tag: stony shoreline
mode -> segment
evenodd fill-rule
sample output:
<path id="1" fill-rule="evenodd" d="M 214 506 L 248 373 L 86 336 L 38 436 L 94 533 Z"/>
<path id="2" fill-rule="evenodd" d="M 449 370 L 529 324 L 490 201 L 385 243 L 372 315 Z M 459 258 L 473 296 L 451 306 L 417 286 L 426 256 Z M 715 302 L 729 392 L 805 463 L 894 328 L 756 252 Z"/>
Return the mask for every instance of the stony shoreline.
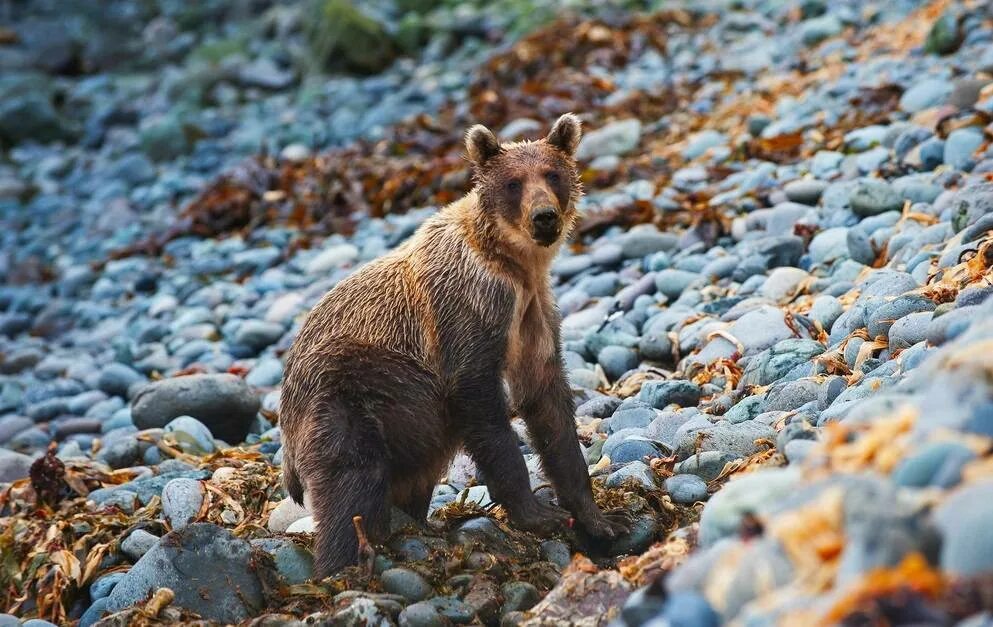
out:
<path id="1" fill-rule="evenodd" d="M 197 39 L 157 69 L 103 69 L 89 77 L 26 70 L 29 36 L 0 49 L 0 67 L 20 68 L 0 80 L 0 462 L 0 611 L 0 624 L 150 625 L 201 619 L 215 624 L 538 625 L 898 624 L 981 625 L 990 620 L 993 579 L 993 388 L 990 384 L 993 292 L 993 12 L 982 2 L 756 2 L 666 4 L 657 11 L 583 9 L 528 34 L 479 36 L 456 19 L 418 53 L 366 78 L 307 78 L 292 61 L 305 38 L 292 2 L 251 16 L 258 38 L 212 65 L 198 66 L 190 49 L 219 42 L 215 32 L 171 25 Z M 601 507 L 626 509 L 635 521 L 630 534 L 605 547 L 570 529 L 542 539 L 513 530 L 461 454 L 436 489 L 427 527 L 394 515 L 395 533 L 368 572 L 355 568 L 324 582 L 312 582 L 311 519 L 279 487 L 281 360 L 309 307 L 339 280 L 400 243 L 438 206 L 463 194 L 468 185 L 460 138 L 467 125 L 481 120 L 508 138 L 537 136 L 554 116 L 572 109 L 587 127 L 579 152 L 586 191 L 574 243 L 553 264 L 554 289 L 563 317 L 563 350 L 577 404 L 577 426 Z M 175 95 L 206 67 L 218 73 L 195 107 Z M 520 440 L 538 496 L 552 497 L 523 427 Z M 32 118 L 40 95 L 54 118 Z M 16 135 L 17 128 L 54 128 L 61 133 Z"/>

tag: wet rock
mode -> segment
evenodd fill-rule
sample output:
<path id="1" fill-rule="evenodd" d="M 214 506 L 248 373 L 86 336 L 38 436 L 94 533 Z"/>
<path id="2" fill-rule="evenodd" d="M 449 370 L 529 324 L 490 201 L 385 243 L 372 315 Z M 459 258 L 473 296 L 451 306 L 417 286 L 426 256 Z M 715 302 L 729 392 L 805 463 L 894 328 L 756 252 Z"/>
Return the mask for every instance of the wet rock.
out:
<path id="1" fill-rule="evenodd" d="M 212 524 L 196 523 L 168 534 L 155 546 L 142 556 L 123 579 L 116 585 L 107 602 L 108 611 L 115 612 L 141 601 L 160 587 L 171 588 L 175 594 L 173 605 L 185 608 L 210 620 L 225 622 L 238 622 L 256 615 L 264 606 L 264 597 L 261 584 L 254 570 L 252 552 L 249 543 L 237 538 L 228 531 Z M 230 594 L 233 588 L 238 594 Z"/>
<path id="2" fill-rule="evenodd" d="M 132 418 L 135 425 L 142 429 L 164 426 L 179 416 L 192 416 L 208 427 L 213 435 L 227 442 L 236 443 L 243 441 L 259 408 L 259 400 L 242 380 L 232 375 L 222 374 L 218 375 L 193 375 L 162 380 L 148 385 L 133 399 Z"/>

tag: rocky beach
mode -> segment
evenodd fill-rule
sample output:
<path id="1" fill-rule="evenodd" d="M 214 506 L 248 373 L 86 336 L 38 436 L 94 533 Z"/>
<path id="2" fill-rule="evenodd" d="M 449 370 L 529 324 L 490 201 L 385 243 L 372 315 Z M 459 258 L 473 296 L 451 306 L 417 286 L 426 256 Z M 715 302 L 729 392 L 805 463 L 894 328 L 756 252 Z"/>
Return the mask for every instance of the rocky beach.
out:
<path id="1" fill-rule="evenodd" d="M 181 624 L 431 626 L 462 624 L 550 626 L 992 625 L 993 601 L 993 4 L 980 1 L 665 0 L 322 1 L 15 1 L 0 4 L 0 608 L 0 626 Z M 439 480 L 426 524 L 393 511 L 390 538 L 368 563 L 324 580 L 313 579 L 313 518 L 281 488 L 280 391 L 285 355 L 309 310 L 336 283 L 406 240 L 427 217 L 471 188 L 462 134 L 479 122 L 506 140 L 541 138 L 558 115 L 572 111 L 584 121 L 578 157 L 585 189 L 575 233 L 552 266 L 552 285 L 562 316 L 563 355 L 576 403 L 576 427 L 601 509 L 628 512 L 631 529 L 613 542 L 597 542 L 572 527 L 542 538 L 514 529 L 463 452 Z M 542 500 L 555 498 L 521 420 L 513 419 L 534 491 Z"/>

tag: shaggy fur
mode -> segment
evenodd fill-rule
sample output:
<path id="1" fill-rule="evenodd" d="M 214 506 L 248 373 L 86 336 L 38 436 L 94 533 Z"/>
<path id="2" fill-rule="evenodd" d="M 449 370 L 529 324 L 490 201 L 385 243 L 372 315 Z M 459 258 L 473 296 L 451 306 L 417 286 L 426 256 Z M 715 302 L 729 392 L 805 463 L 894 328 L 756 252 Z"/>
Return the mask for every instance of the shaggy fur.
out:
<path id="1" fill-rule="evenodd" d="M 280 418 L 284 448 L 284 485 L 294 500 L 301 503 L 306 489 L 317 521 L 316 558 L 318 575 L 326 576 L 357 560 L 357 539 L 351 520 L 360 514 L 373 541 L 386 538 L 391 504 L 423 521 L 434 486 L 459 448 L 464 446 L 482 472 L 493 499 L 504 506 L 515 526 L 543 533 L 566 521 L 570 513 L 594 536 L 613 537 L 624 525 L 606 518 L 595 505 L 575 429 L 574 407 L 560 356 L 559 316 L 549 285 L 548 266 L 573 224 L 580 186 L 573 156 L 581 134 L 577 117 L 565 114 L 542 141 L 501 144 L 486 127 L 474 126 L 465 138 L 474 173 L 474 190 L 425 222 L 408 242 L 341 282 L 320 301 L 308 317 L 287 359 Z M 530 490 L 528 474 L 509 420 L 513 409 L 524 419 L 563 509 L 538 501 Z"/>

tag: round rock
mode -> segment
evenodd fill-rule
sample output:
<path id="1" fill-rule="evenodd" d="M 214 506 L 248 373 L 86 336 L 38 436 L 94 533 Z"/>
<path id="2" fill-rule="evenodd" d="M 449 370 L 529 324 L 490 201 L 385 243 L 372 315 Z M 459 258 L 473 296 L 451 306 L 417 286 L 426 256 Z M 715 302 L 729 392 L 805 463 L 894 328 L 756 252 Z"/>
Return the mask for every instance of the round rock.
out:
<path id="1" fill-rule="evenodd" d="M 192 416 L 207 426 L 215 437 L 230 443 L 239 443 L 243 441 L 249 430 L 260 405 L 258 399 L 243 380 L 231 374 L 205 374 L 185 376 L 162 380 L 146 386 L 135 398 L 132 409 L 132 420 L 139 429 L 164 427 L 172 420 L 180 416 Z"/>

